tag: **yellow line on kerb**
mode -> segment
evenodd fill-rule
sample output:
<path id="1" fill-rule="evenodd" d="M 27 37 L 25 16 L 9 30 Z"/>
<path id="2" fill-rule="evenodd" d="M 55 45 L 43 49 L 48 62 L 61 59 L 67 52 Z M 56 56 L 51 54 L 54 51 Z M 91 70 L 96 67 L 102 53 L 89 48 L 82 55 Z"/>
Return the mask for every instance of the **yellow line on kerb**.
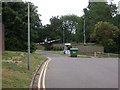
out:
<path id="1" fill-rule="evenodd" d="M 43 66 L 38 80 L 38 90 L 40 90 L 41 86 L 41 81 L 42 83 L 42 88 L 45 90 L 45 80 L 46 72 L 48 64 L 51 60 L 51 58 L 47 57 L 48 59 Z M 42 80 L 42 76 L 43 74 L 43 78 Z"/>
<path id="2" fill-rule="evenodd" d="M 46 64 L 46 61 L 42 68 L 38 81 L 38 89 L 40 90 L 41 85 L 39 84 L 41 84 L 41 80 L 44 68 L 45 68 Z"/>
<path id="3" fill-rule="evenodd" d="M 52 59 L 48 57 L 48 62 L 47 62 L 45 70 L 43 76 L 43 87 L 45 90 L 45 80 L 46 72 L 48 65 L 48 64 L 51 60 Z"/>

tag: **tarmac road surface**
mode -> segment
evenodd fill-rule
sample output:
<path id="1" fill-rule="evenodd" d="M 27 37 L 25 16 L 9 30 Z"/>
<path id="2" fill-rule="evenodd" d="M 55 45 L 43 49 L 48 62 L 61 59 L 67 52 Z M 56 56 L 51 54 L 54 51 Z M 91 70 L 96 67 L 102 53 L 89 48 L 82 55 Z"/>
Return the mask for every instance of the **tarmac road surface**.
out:
<path id="1" fill-rule="evenodd" d="M 45 80 L 45 84 L 46 88 L 118 88 L 118 59 L 116 58 L 78 58 L 74 58 L 66 56 L 58 55 L 59 54 L 54 54 L 44 51 L 37 51 L 35 52 L 43 55 L 47 55 L 46 56 L 51 58 L 52 59 L 49 63 L 47 68 Z"/>

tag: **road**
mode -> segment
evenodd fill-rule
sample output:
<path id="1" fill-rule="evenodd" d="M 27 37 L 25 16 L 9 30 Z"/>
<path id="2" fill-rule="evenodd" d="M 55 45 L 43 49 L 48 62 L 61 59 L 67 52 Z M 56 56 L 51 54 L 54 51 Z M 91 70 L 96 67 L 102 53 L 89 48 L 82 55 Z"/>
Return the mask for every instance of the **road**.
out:
<path id="1" fill-rule="evenodd" d="M 74 58 L 66 56 L 59 55 L 41 51 L 36 51 L 36 53 L 44 55 L 51 58 L 52 59 L 49 63 L 46 71 L 45 82 L 45 87 L 48 88 L 118 88 L 118 59 L 116 58 Z"/>

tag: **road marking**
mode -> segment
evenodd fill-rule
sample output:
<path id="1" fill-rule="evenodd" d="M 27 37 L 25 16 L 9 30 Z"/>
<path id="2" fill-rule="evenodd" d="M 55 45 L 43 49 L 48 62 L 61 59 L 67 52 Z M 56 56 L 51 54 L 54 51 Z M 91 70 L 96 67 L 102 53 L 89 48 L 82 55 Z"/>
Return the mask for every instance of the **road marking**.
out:
<path id="1" fill-rule="evenodd" d="M 38 90 L 40 90 L 41 87 L 44 89 L 45 89 L 45 80 L 46 72 L 48 64 L 51 60 L 51 58 L 47 57 L 48 59 L 42 67 L 42 68 L 38 81 Z M 43 86 L 41 86 L 41 82 L 43 82 L 42 85 Z M 43 79 L 42 77 L 43 74 Z"/>
<path id="2" fill-rule="evenodd" d="M 43 87 L 45 90 L 45 78 L 48 65 L 48 64 L 51 60 L 51 58 L 48 58 L 48 61 L 46 65 L 45 70 L 43 76 Z"/>
<path id="3" fill-rule="evenodd" d="M 38 89 L 40 90 L 41 84 L 41 80 L 44 68 L 46 64 L 46 61 L 45 63 L 42 67 L 42 68 L 38 81 Z"/>

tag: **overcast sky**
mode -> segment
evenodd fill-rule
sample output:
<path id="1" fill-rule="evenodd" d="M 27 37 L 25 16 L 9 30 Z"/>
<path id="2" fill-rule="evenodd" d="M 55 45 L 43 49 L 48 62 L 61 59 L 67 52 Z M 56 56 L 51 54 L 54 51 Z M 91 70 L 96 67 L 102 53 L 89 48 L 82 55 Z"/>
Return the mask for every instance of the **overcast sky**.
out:
<path id="1" fill-rule="evenodd" d="M 25 0 L 33 3 L 34 3 L 35 6 L 38 6 L 38 14 L 39 14 L 43 15 L 39 18 L 42 20 L 42 24 L 45 25 L 45 24 L 49 24 L 49 19 L 53 16 L 58 16 L 56 15 L 62 16 L 60 15 L 74 14 L 80 16 L 84 15 L 83 14 L 83 8 L 86 8 L 88 5 L 88 1 L 90 0 Z M 115 0 L 113 1 L 117 4 L 119 0 Z"/>

